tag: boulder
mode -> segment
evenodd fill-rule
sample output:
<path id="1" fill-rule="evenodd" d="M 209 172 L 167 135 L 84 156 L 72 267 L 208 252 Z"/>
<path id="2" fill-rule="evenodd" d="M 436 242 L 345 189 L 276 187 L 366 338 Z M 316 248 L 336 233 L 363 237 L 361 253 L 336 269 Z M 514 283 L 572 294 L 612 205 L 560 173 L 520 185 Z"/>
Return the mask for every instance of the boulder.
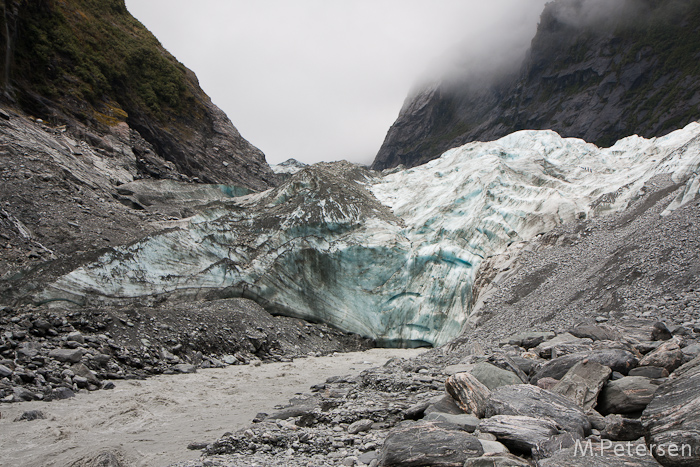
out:
<path id="1" fill-rule="evenodd" d="M 655 350 L 651 352 L 642 358 L 639 363 L 639 366 L 652 366 L 665 368 L 670 374 L 681 365 L 683 361 L 683 353 L 678 342 L 675 340 L 668 340 L 661 345 Z"/>
<path id="2" fill-rule="evenodd" d="M 550 390 L 551 390 L 561 381 L 550 377 L 545 377 L 540 379 L 537 383 L 537 386 L 543 389 Z"/>
<path id="3" fill-rule="evenodd" d="M 644 435 L 642 421 L 639 419 L 626 418 L 618 414 L 611 414 L 605 417 L 605 427 L 601 433 L 601 437 L 615 441 L 633 441 L 639 439 Z"/>
<path id="4" fill-rule="evenodd" d="M 577 363 L 587 359 L 588 360 L 608 367 L 625 375 L 633 368 L 637 366 L 638 360 L 631 352 L 620 349 L 612 349 L 608 350 L 596 350 L 571 354 L 556 358 L 542 365 L 529 380 L 533 384 L 537 384 L 538 380 L 544 377 L 551 377 L 557 379 L 561 379 L 568 371 L 572 367 Z"/>
<path id="5" fill-rule="evenodd" d="M 665 378 L 669 376 L 669 371 L 665 368 L 653 366 L 640 366 L 629 371 L 628 376 L 641 376 L 653 379 Z"/>
<path id="6" fill-rule="evenodd" d="M 549 458 L 538 461 L 537 467 L 658 467 L 658 463 L 649 455 L 644 444 L 614 443 L 609 440 L 604 440 L 600 443 L 588 440 L 578 442 L 574 447 L 559 451 Z"/>
<path id="7" fill-rule="evenodd" d="M 652 451 L 655 457 L 663 466 L 683 466 L 700 465 L 700 356 L 676 370 L 672 376 L 658 388 L 651 401 L 644 411 L 641 419 L 644 429 L 647 445 L 664 446 L 663 452 L 659 449 Z M 669 448 L 677 445 L 679 455 L 673 456 Z M 683 449 L 686 445 L 690 449 Z"/>
<path id="8" fill-rule="evenodd" d="M 184 363 L 179 363 L 181 364 L 176 364 L 171 367 L 172 370 L 176 372 L 183 373 L 195 373 L 197 369 L 195 365 Z"/>
<path id="9" fill-rule="evenodd" d="M 658 321 L 652 324 L 651 337 L 652 340 L 670 340 L 673 336 L 672 332 L 668 328 L 663 322 Z"/>
<path id="10" fill-rule="evenodd" d="M 462 467 L 468 458 L 483 456 L 484 451 L 481 443 L 476 437 L 449 424 L 439 422 L 411 421 L 401 423 L 390 431 L 385 440 L 381 452 L 380 465 L 387 467 L 393 466 L 410 467 L 429 466 Z"/>
<path id="11" fill-rule="evenodd" d="M 578 443 L 582 442 L 582 437 L 577 434 L 566 432 L 568 433 L 560 433 L 540 442 L 532 451 L 533 459 L 539 460 L 551 457 L 561 450 L 573 447 Z"/>
<path id="12" fill-rule="evenodd" d="M 425 408 L 423 412 L 427 414 L 434 412 L 446 413 L 451 414 L 461 414 L 465 413 L 457 404 L 457 402 L 449 395 L 444 395 L 436 398 Z"/>
<path id="13" fill-rule="evenodd" d="M 573 366 L 564 376 L 551 390 L 553 392 L 568 398 L 574 402 L 585 411 L 594 408 L 597 403 L 597 399 L 600 392 L 612 373 L 611 369 L 598 363 L 587 360 L 585 360 Z"/>
<path id="14" fill-rule="evenodd" d="M 0 378 L 8 377 L 12 375 L 13 371 L 14 370 L 12 370 L 6 366 L 2 365 L 0 365 Z"/>
<path id="15" fill-rule="evenodd" d="M 651 379 L 639 376 L 627 376 L 614 381 L 609 381 L 602 390 L 599 399 L 598 410 L 603 414 L 609 414 L 613 413 L 622 414 L 641 412 L 651 401 L 658 387 L 658 383 Z"/>
<path id="16" fill-rule="evenodd" d="M 584 436 L 590 433 L 591 426 L 584 412 L 573 402 L 562 396 L 532 385 L 521 385 L 503 386 L 493 391 L 488 399 L 485 414 L 486 418 L 498 415 L 515 415 L 548 419 L 557 423 L 563 430 L 579 434 Z"/>
<path id="17" fill-rule="evenodd" d="M 79 362 L 84 354 L 84 350 L 82 348 L 70 349 L 64 349 L 55 349 L 49 352 L 49 357 L 63 362 L 75 363 Z"/>
<path id="18" fill-rule="evenodd" d="M 501 386 L 516 384 L 521 384 L 528 381 L 524 381 L 513 372 L 508 370 L 503 369 L 489 363 L 482 362 L 474 365 L 470 371 L 471 374 L 475 377 L 490 390 L 494 389 Z"/>
<path id="19" fill-rule="evenodd" d="M 588 338 L 594 341 L 606 340 L 615 341 L 622 341 L 622 335 L 615 329 L 610 326 L 606 325 L 580 324 L 570 330 L 569 333 L 580 338 Z"/>
<path id="20" fill-rule="evenodd" d="M 494 440 L 487 440 L 480 438 L 478 438 L 484 450 L 484 456 L 495 454 L 509 454 L 510 452 L 506 446 L 499 442 Z M 483 436 L 483 433 L 479 434 Z"/>
<path id="21" fill-rule="evenodd" d="M 490 390 L 484 385 L 473 375 L 469 373 L 458 373 L 447 378 L 445 385 L 447 391 L 457 403 L 462 410 L 467 413 L 473 413 L 479 418 L 483 418 L 486 404 L 490 394 Z"/>
<path id="22" fill-rule="evenodd" d="M 371 419 L 362 419 L 355 422 L 350 425 L 347 430 L 349 434 L 356 434 L 362 432 L 369 431 L 374 423 Z"/>
<path id="23" fill-rule="evenodd" d="M 526 360 L 518 356 L 510 356 L 504 353 L 496 353 L 488 357 L 488 362 L 495 366 L 513 373 L 521 380 L 520 383 L 528 383 L 529 379 L 526 373 L 522 368 L 520 363 L 515 361 L 515 359 Z M 531 369 L 531 365 L 527 366 L 528 370 Z"/>
<path id="24" fill-rule="evenodd" d="M 579 346 L 585 346 L 589 348 L 583 350 L 590 350 L 590 346 L 594 342 L 590 339 L 586 338 L 583 339 L 576 337 L 569 333 L 563 333 L 549 340 L 540 343 L 533 351 L 543 358 L 552 358 L 558 347 L 573 344 Z M 564 352 L 568 354 L 572 352 Z"/>
<path id="25" fill-rule="evenodd" d="M 479 423 L 479 419 L 473 415 L 463 413 L 458 415 L 438 412 L 432 412 L 425 416 L 424 420 L 445 422 L 459 426 L 466 431 L 472 433 L 475 431 Z"/>
<path id="26" fill-rule="evenodd" d="M 511 454 L 501 454 L 495 453 L 493 454 L 485 454 L 484 456 L 469 459 L 465 462 L 464 467 L 533 467 L 532 463 L 526 460 Z"/>
<path id="27" fill-rule="evenodd" d="M 540 443 L 559 433 L 557 423 L 552 420 L 525 416 L 511 415 L 494 415 L 496 416 L 481 420 L 478 427 L 479 431 L 490 433 L 496 436 L 498 440 L 511 450 L 528 454 Z"/>
<path id="28" fill-rule="evenodd" d="M 518 334 L 511 337 L 507 340 L 508 345 L 513 345 L 521 347 L 528 349 L 535 347 L 546 340 L 553 339 L 556 335 L 555 333 L 550 331 L 551 332 L 527 332 Z"/>

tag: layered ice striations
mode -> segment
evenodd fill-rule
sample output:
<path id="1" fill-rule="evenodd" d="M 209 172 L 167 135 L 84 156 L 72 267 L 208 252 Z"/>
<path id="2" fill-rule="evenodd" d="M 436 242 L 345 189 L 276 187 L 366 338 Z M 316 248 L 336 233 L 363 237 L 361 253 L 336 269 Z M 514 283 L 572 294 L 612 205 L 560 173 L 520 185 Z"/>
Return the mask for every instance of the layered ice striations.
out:
<path id="1" fill-rule="evenodd" d="M 564 222 L 625 208 L 641 191 L 644 183 L 657 174 L 671 173 L 677 182 L 687 182 L 686 189 L 668 209 L 673 209 L 697 197 L 700 162 L 700 125 L 692 124 L 665 137 L 647 140 L 634 135 L 605 150 L 577 139 L 563 138 L 551 131 L 521 131 L 490 143 L 471 143 L 449 151 L 426 165 L 381 176 L 348 163 L 319 164 L 301 169 L 278 188 L 219 203 L 189 221 L 187 227 L 169 230 L 107 253 L 97 261 L 67 274 L 36 296 L 39 301 L 66 300 L 82 303 L 93 301 L 122 301 L 160 296 L 193 296 L 204 298 L 243 296 L 256 300 L 272 312 L 326 322 L 344 330 L 375 338 L 385 345 L 438 345 L 457 336 L 468 316 L 473 302 L 472 286 L 482 260 L 503 251 L 510 243 L 530 239 Z"/>

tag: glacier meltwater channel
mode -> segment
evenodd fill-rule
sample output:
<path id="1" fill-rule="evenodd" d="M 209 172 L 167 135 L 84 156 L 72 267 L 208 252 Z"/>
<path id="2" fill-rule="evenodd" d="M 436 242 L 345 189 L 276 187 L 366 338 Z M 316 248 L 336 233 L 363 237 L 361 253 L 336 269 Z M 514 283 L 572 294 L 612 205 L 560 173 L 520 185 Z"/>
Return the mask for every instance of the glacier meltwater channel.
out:
<path id="1" fill-rule="evenodd" d="M 68 300 L 78 304 L 180 297 L 212 299 L 240 295 L 257 301 L 272 312 L 328 323 L 341 329 L 377 339 L 385 345 L 440 345 L 457 336 L 469 315 L 473 298 L 472 286 L 480 265 L 487 257 L 503 252 L 510 243 L 530 239 L 564 222 L 620 210 L 640 195 L 644 183 L 657 174 L 668 174 L 687 187 L 668 209 L 673 209 L 697 196 L 700 182 L 700 125 L 695 123 L 661 138 L 628 137 L 606 150 L 578 139 L 563 138 L 551 131 L 520 131 L 493 142 L 468 144 L 448 151 L 426 165 L 381 176 L 350 164 L 319 164 L 301 170 L 279 186 L 268 191 L 217 203 L 181 225 L 118 248 L 58 279 L 35 297 L 38 302 Z"/>

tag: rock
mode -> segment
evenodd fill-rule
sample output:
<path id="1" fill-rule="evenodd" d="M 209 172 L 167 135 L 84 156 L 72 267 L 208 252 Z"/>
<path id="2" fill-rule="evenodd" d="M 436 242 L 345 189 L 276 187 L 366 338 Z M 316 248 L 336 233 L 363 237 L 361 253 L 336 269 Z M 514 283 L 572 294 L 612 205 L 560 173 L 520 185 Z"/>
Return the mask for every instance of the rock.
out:
<path id="1" fill-rule="evenodd" d="M 362 419 L 353 423 L 348 427 L 347 432 L 350 434 L 355 434 L 366 431 L 370 430 L 374 422 L 369 419 Z"/>
<path id="2" fill-rule="evenodd" d="M 492 440 L 486 440 L 479 438 L 479 440 L 484 450 L 484 455 L 486 456 L 492 454 L 508 454 L 509 452 L 508 448 L 500 442 Z"/>
<path id="3" fill-rule="evenodd" d="M 426 401 L 415 404 L 404 411 L 403 416 L 404 420 L 415 420 L 419 419 L 423 417 L 427 408 L 430 406 L 430 402 Z"/>
<path id="4" fill-rule="evenodd" d="M 111 381 L 109 381 L 103 384 L 102 389 L 107 390 L 111 390 L 115 388 L 115 384 Z"/>
<path id="5" fill-rule="evenodd" d="M 594 408 L 597 403 L 597 399 L 600 392 L 612 373 L 611 369 L 598 363 L 587 360 L 585 360 L 573 366 L 564 376 L 551 390 L 553 392 L 568 398 L 574 402 L 585 411 Z"/>
<path id="6" fill-rule="evenodd" d="M 22 415 L 18 417 L 14 420 L 15 422 L 22 421 L 33 421 L 39 419 L 44 419 L 46 418 L 42 411 L 38 410 L 30 410 L 22 413 Z"/>
<path id="7" fill-rule="evenodd" d="M 481 420 L 478 427 L 479 431 L 490 433 L 496 436 L 498 440 L 511 450 L 529 454 L 533 448 L 543 441 L 559 433 L 558 425 L 553 420 L 514 415 L 495 415 L 495 416 Z"/>
<path id="8" fill-rule="evenodd" d="M 536 384 L 539 379 L 545 377 L 551 377 L 557 379 L 561 379 L 569 369 L 579 362 L 587 359 L 608 367 L 623 374 L 627 374 L 629 370 L 637 366 L 638 360 L 631 352 L 619 349 L 612 349 L 608 350 L 596 350 L 571 354 L 556 358 L 542 365 L 530 379 L 531 384 Z"/>
<path id="9" fill-rule="evenodd" d="M 444 374 L 449 376 L 458 373 L 464 372 L 468 372 L 472 369 L 473 365 L 472 364 L 458 363 L 460 364 L 449 365 L 444 368 L 443 371 Z"/>
<path id="10" fill-rule="evenodd" d="M 75 363 L 79 362 L 84 354 L 84 351 L 81 347 L 76 349 L 55 349 L 49 352 L 49 357 L 64 362 Z"/>
<path id="11" fill-rule="evenodd" d="M 655 350 L 643 357 L 639 362 L 639 366 L 653 366 L 665 368 L 670 374 L 683 363 L 683 353 L 677 341 L 673 340 L 668 340 L 661 345 Z"/>
<path id="12" fill-rule="evenodd" d="M 537 386 L 543 389 L 550 390 L 551 390 L 558 384 L 560 380 L 549 377 L 545 377 L 540 379 L 537 382 Z"/>
<path id="13" fill-rule="evenodd" d="M 39 398 L 34 394 L 34 393 L 22 387 L 14 387 L 12 388 L 14 395 L 14 401 L 31 401 Z"/>
<path id="14" fill-rule="evenodd" d="M 429 466 L 462 467 L 467 459 L 482 456 L 484 451 L 479 440 L 474 436 L 464 431 L 454 429 L 453 425 L 446 424 L 439 422 L 403 422 L 389 432 L 381 451 L 380 465 L 387 467 L 393 466 L 410 467 Z"/>
<path id="15" fill-rule="evenodd" d="M 549 419 L 557 423 L 563 430 L 576 433 L 585 436 L 590 432 L 590 424 L 584 412 L 573 402 L 562 396 L 532 385 L 522 385 L 504 386 L 492 391 L 486 406 L 485 417 L 491 417 L 497 415 L 515 415 Z"/>
<path id="16" fill-rule="evenodd" d="M 656 341 L 659 340 L 663 340 L 665 341 L 670 339 L 674 336 L 672 333 L 663 322 L 658 321 L 653 323 L 651 333 L 651 339 Z"/>
<path id="17" fill-rule="evenodd" d="M 609 440 L 604 440 L 600 443 L 589 440 L 585 440 L 570 448 L 559 451 L 549 458 L 538 460 L 537 467 L 659 467 L 657 463 L 648 454 L 645 444 L 614 443 Z"/>
<path id="18" fill-rule="evenodd" d="M 620 332 L 608 325 L 579 324 L 570 330 L 569 333 L 580 338 L 588 338 L 594 341 L 604 340 L 617 341 L 622 341 L 622 336 Z"/>
<path id="19" fill-rule="evenodd" d="M 669 371 L 664 368 L 653 366 L 640 366 L 631 370 L 630 369 L 628 376 L 641 376 L 653 379 L 664 378 L 669 376 Z"/>
<path id="20" fill-rule="evenodd" d="M 660 386 L 649 404 L 644 411 L 641 419 L 644 428 L 647 445 L 663 446 L 667 447 L 678 446 L 680 455 L 674 457 L 668 449 L 663 452 L 657 449 L 654 453 L 654 457 L 664 466 L 681 466 L 700 465 L 700 401 L 700 356 L 676 370 L 669 379 Z M 688 445 L 690 449 L 682 450 Z"/>
<path id="21" fill-rule="evenodd" d="M 598 431 L 605 429 L 607 422 L 605 418 L 597 410 L 591 409 L 586 412 L 586 414 L 589 420 L 593 429 L 600 430 Z"/>
<path id="22" fill-rule="evenodd" d="M 192 442 L 188 444 L 187 449 L 190 450 L 201 450 L 206 448 L 208 444 L 207 442 Z"/>
<path id="23" fill-rule="evenodd" d="M 601 432 L 601 437 L 615 441 L 633 441 L 639 439 L 644 435 L 643 426 L 641 420 L 623 417 L 622 415 L 616 414 L 610 414 L 605 417 L 605 427 Z"/>
<path id="24" fill-rule="evenodd" d="M 445 385 L 447 391 L 457 403 L 464 412 L 475 414 L 478 418 L 482 418 L 484 415 L 486 404 L 490 394 L 489 389 L 479 381 L 476 377 L 469 373 L 458 373 L 447 378 Z"/>
<path id="25" fill-rule="evenodd" d="M 627 376 L 615 381 L 609 381 L 600 393 L 598 409 L 602 414 L 608 414 L 613 413 L 622 414 L 640 412 L 649 404 L 658 386 L 652 379 L 639 376 Z"/>
<path id="26" fill-rule="evenodd" d="M 518 346 L 523 348 L 528 349 L 535 347 L 546 340 L 554 338 L 557 335 L 553 332 L 526 332 L 510 337 L 507 341 L 508 344 Z"/>
<path id="27" fill-rule="evenodd" d="M 700 344 L 692 344 L 681 349 L 684 357 L 684 362 L 687 363 L 700 355 Z"/>
<path id="28" fill-rule="evenodd" d="M 373 461 L 376 462 L 379 460 L 379 454 L 378 452 L 373 450 L 374 451 L 369 451 L 361 454 L 359 455 L 357 461 L 363 464 L 370 465 Z"/>
<path id="29" fill-rule="evenodd" d="M 70 389 L 65 387 L 58 387 L 53 390 L 53 397 L 58 400 L 71 398 L 75 397 L 75 393 Z"/>
<path id="30" fill-rule="evenodd" d="M 445 422 L 460 426 L 466 431 L 472 433 L 475 431 L 479 423 L 479 419 L 471 414 L 466 414 L 462 413 L 457 415 L 437 412 L 431 412 L 430 414 L 426 415 L 425 420 Z"/>
<path id="31" fill-rule="evenodd" d="M 431 402 L 429 406 L 424 410 L 424 413 L 427 414 L 434 412 L 446 413 L 451 414 L 461 414 L 465 413 L 457 404 L 457 402 L 450 395 L 446 395 L 437 398 L 434 402 Z"/>
<path id="32" fill-rule="evenodd" d="M 529 381 L 527 374 L 531 368 L 529 364 L 525 367 L 529 370 L 527 372 L 521 368 L 521 362 L 516 362 L 516 359 L 523 360 L 528 360 L 518 356 L 512 356 L 502 353 L 496 353 L 488 357 L 488 362 L 497 367 L 515 374 L 519 378 L 521 383 L 528 383 Z M 527 363 L 532 363 L 532 360 Z"/>
<path id="33" fill-rule="evenodd" d="M 197 369 L 195 368 L 197 367 L 191 364 L 181 363 L 179 364 L 173 365 L 171 368 L 172 370 L 181 373 L 195 373 Z"/>
<path id="34" fill-rule="evenodd" d="M 507 454 L 486 454 L 483 456 L 476 458 L 469 459 L 465 462 L 464 467 L 532 467 L 533 464 L 524 459 L 518 457 L 511 454 Z"/>
<path id="35" fill-rule="evenodd" d="M 0 378 L 12 376 L 13 372 L 10 368 L 6 367 L 8 366 L 0 365 Z"/>
<path id="36" fill-rule="evenodd" d="M 555 435 L 539 443 L 532 451 L 532 455 L 534 459 L 543 459 L 551 457 L 561 450 L 574 447 L 578 441 L 580 443 L 583 439 L 577 434 L 567 433 Z"/>
<path id="37" fill-rule="evenodd" d="M 77 363 L 73 365 L 72 364 L 71 369 L 75 375 L 84 378 L 91 384 L 97 385 L 101 385 L 101 381 L 97 377 L 94 372 L 91 371 L 88 367 L 81 363 Z"/>
<path id="38" fill-rule="evenodd" d="M 470 372 L 477 379 L 490 390 L 494 389 L 501 386 L 516 384 L 522 384 L 523 382 L 516 374 L 511 371 L 505 370 L 486 362 L 482 362 L 474 365 Z"/>
<path id="39" fill-rule="evenodd" d="M 552 358 L 556 348 L 563 345 L 570 344 L 587 345 L 590 350 L 590 345 L 593 341 L 590 339 L 583 339 L 576 337 L 569 333 L 563 333 L 549 340 L 543 342 L 536 346 L 533 351 L 543 358 Z"/>
<path id="40" fill-rule="evenodd" d="M 70 333 L 66 336 L 66 341 L 71 341 L 76 342 L 84 345 L 85 341 L 84 336 L 79 331 L 75 331 Z"/>

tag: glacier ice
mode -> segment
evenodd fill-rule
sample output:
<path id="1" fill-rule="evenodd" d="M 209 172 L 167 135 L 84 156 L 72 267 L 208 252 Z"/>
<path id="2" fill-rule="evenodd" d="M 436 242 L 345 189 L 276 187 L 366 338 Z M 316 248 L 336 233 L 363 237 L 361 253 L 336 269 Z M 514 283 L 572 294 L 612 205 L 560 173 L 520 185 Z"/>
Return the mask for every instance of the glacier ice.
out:
<path id="1" fill-rule="evenodd" d="M 661 138 L 645 139 L 633 135 L 604 150 L 578 139 L 563 138 L 551 131 L 519 131 L 494 142 L 472 143 L 453 149 L 425 165 L 381 175 L 348 163 L 318 164 L 300 169 L 278 188 L 212 204 L 208 210 L 189 219 L 186 226 L 154 234 L 134 244 L 117 248 L 61 278 L 34 297 L 39 301 L 68 300 L 78 303 L 139 300 L 155 297 L 193 297 L 209 299 L 238 296 L 254 299 L 272 312 L 331 324 L 341 329 L 374 338 L 386 345 L 439 345 L 458 335 L 469 314 L 473 301 L 472 285 L 483 259 L 504 251 L 509 244 L 529 239 L 567 221 L 623 209 L 640 194 L 644 183 L 657 174 L 670 173 L 677 183 L 688 183 L 685 191 L 668 209 L 674 209 L 697 196 L 700 164 L 700 125 L 695 123 Z"/>

